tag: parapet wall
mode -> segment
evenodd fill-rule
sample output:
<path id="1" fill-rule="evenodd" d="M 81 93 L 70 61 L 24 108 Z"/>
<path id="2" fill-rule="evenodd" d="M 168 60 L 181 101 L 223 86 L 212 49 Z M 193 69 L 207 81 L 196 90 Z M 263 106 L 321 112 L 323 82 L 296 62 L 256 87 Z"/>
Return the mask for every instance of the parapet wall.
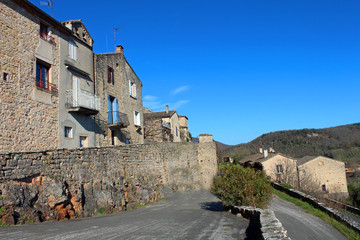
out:
<path id="1" fill-rule="evenodd" d="M 9 215 L 3 214 L 2 220 L 11 223 L 10 213 L 15 216 L 14 222 L 35 221 L 38 215 L 39 220 L 71 218 L 78 216 L 89 216 L 102 209 L 107 212 L 118 211 L 132 207 L 136 204 L 154 201 L 163 196 L 162 187 L 167 186 L 176 191 L 191 189 L 209 188 L 213 177 L 217 171 L 216 149 L 214 141 L 204 143 L 158 143 L 138 145 L 124 145 L 111 147 L 51 150 L 47 151 L 7 153 L 0 154 L 0 183 L 1 197 L 0 204 Z"/>

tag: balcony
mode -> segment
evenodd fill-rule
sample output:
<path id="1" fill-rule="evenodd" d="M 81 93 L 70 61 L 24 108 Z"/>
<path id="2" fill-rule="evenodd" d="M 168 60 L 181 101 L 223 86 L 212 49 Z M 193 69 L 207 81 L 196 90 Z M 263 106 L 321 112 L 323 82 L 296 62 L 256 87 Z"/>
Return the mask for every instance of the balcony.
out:
<path id="1" fill-rule="evenodd" d="M 68 108 L 70 112 L 76 112 L 82 114 L 89 115 L 93 115 L 97 114 L 100 109 L 101 106 L 100 101 L 100 97 L 94 95 L 88 92 L 81 90 L 75 91 L 71 90 L 67 90 L 66 93 L 66 108 Z"/>
<path id="2" fill-rule="evenodd" d="M 127 115 L 124 113 L 123 113 L 116 111 L 111 111 L 109 112 L 108 113 L 108 127 L 111 128 L 121 128 L 126 127 L 130 125 Z"/>

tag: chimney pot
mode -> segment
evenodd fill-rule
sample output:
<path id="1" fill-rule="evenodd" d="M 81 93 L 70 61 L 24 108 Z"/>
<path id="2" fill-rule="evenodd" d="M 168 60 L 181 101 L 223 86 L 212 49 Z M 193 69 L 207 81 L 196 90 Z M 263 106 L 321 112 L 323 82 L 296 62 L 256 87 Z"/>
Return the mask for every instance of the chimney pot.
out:
<path id="1" fill-rule="evenodd" d="M 264 158 L 268 157 L 268 150 L 266 149 L 264 149 Z"/>

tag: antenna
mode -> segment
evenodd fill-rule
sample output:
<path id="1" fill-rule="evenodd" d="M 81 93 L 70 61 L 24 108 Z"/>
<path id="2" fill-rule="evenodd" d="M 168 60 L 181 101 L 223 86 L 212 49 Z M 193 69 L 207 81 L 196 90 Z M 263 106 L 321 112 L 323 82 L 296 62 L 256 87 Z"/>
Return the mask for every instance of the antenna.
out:
<path id="1" fill-rule="evenodd" d="M 53 18 L 53 0 L 48 0 L 47 2 L 41 1 L 38 3 L 42 6 L 46 5 L 50 7 L 48 8 L 51 8 L 51 15 Z"/>
<path id="2" fill-rule="evenodd" d="M 120 29 L 120 28 L 124 28 L 121 26 L 120 27 L 114 28 L 114 46 L 116 49 L 116 31 Z"/>

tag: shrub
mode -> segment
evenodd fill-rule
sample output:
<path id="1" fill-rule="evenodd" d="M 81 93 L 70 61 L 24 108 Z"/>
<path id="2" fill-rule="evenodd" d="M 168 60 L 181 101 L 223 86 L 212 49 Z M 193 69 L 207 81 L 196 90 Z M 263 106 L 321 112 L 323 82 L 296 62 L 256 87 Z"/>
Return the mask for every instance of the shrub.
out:
<path id="1" fill-rule="evenodd" d="M 243 166 L 235 165 L 224 164 L 219 167 L 219 174 L 214 178 L 211 190 L 217 197 L 221 199 L 222 203 L 227 206 L 234 205 L 244 205 L 258 207 L 262 208 L 266 207 L 271 197 L 271 189 L 270 180 L 266 177 L 264 172 L 259 170 L 255 171 L 254 169 L 241 167 Z"/>

